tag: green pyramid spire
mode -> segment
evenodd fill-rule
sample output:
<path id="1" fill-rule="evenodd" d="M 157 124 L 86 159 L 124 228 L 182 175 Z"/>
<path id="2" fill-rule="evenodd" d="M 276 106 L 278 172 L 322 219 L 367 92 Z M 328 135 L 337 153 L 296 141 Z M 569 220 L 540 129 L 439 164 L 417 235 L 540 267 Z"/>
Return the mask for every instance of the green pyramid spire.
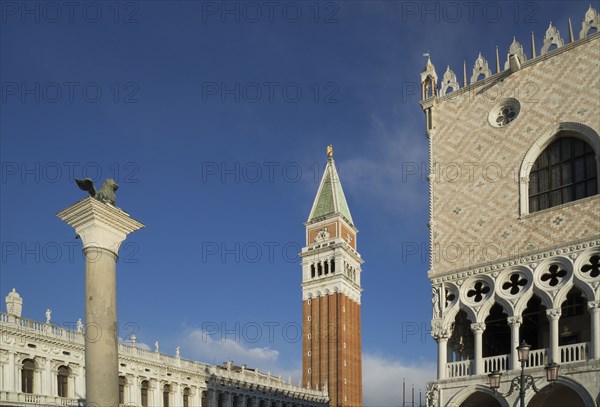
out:
<path id="1" fill-rule="evenodd" d="M 329 158 L 311 211 L 308 220 L 309 223 L 326 216 L 335 214 L 339 214 L 345 218 L 350 224 L 354 225 L 348 206 L 340 181 L 332 154 L 332 150 L 328 150 Z"/>

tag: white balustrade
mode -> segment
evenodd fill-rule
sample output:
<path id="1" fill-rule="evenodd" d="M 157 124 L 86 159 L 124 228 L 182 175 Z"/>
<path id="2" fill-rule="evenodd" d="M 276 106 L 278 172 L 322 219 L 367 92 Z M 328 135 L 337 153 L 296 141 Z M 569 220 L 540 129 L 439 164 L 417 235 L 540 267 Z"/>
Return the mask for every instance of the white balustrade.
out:
<path id="1" fill-rule="evenodd" d="M 509 363 L 510 355 L 506 354 L 507 355 L 500 355 L 489 357 L 483 358 L 484 369 L 484 373 L 489 373 L 496 370 L 499 371 L 505 371 L 509 370 Z"/>
<path id="2" fill-rule="evenodd" d="M 471 366 L 473 361 L 469 360 L 462 361 L 452 362 L 447 363 L 447 378 L 465 377 L 471 375 L 472 368 Z"/>
<path id="3" fill-rule="evenodd" d="M 529 354 L 529 360 L 526 367 L 541 367 L 545 366 L 548 362 L 548 350 L 544 348 L 542 349 L 531 350 Z"/>
<path id="4" fill-rule="evenodd" d="M 559 347 L 561 360 L 560 363 L 564 364 L 585 361 L 587 360 L 588 349 L 589 347 L 589 343 L 580 343 L 569 345 L 564 345 Z"/>

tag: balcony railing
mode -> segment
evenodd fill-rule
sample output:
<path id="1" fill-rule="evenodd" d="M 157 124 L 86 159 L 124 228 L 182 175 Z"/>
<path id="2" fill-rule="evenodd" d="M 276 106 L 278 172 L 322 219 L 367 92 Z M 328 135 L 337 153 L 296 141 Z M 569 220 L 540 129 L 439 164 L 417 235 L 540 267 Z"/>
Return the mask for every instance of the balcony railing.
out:
<path id="1" fill-rule="evenodd" d="M 525 367 L 542 367 L 546 365 L 549 361 L 548 356 L 548 349 L 544 348 L 541 349 L 531 350 L 529 354 L 529 360 Z"/>
<path id="2" fill-rule="evenodd" d="M 472 361 L 470 360 L 451 362 L 447 364 L 447 377 L 452 378 L 470 376 L 471 374 L 471 367 Z"/>
<path id="3" fill-rule="evenodd" d="M 560 347 L 560 355 L 561 359 L 560 363 L 563 364 L 585 361 L 588 359 L 588 355 L 589 343 L 587 342 L 585 343 L 580 343 L 569 345 L 565 345 Z"/>
<path id="4" fill-rule="evenodd" d="M 19 392 L 12 392 L 0 391 L 0 401 L 5 402 L 13 402 L 21 404 L 29 405 L 52 406 L 58 406 L 75 407 L 84 405 L 84 400 L 51 396 L 31 394 Z"/>
<path id="5" fill-rule="evenodd" d="M 510 355 L 498 355 L 495 356 L 483 358 L 484 372 L 489 373 L 495 370 L 502 371 L 509 370 L 509 363 Z"/>
<path id="6" fill-rule="evenodd" d="M 589 342 L 559 346 L 560 358 L 560 364 L 567 364 L 587 361 L 590 344 Z M 473 372 L 472 367 L 474 360 L 466 360 L 464 361 L 450 362 L 446 364 L 447 378 L 454 378 L 471 376 Z M 510 355 L 506 354 L 483 358 L 484 373 L 489 373 L 495 370 L 506 371 L 510 370 Z M 528 363 L 525 365 L 528 368 L 544 367 L 549 361 L 549 349 L 544 348 L 530 351 Z"/>

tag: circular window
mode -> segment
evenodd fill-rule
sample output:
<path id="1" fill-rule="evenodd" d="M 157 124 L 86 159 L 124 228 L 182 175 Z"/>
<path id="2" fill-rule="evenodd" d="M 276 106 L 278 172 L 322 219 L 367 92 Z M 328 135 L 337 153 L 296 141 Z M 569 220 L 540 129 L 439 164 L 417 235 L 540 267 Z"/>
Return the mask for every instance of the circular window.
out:
<path id="1" fill-rule="evenodd" d="M 516 119 L 520 111 L 520 104 L 518 100 L 513 98 L 509 98 L 503 100 L 494 106 L 491 110 L 488 116 L 488 120 L 490 124 L 494 127 L 498 128 L 507 126 L 511 122 Z"/>

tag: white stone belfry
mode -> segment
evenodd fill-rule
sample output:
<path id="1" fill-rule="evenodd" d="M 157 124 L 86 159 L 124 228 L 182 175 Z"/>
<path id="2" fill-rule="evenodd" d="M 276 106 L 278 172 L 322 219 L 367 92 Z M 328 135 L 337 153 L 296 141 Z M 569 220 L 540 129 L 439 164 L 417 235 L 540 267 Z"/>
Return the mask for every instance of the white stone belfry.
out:
<path id="1" fill-rule="evenodd" d="M 86 397 L 87 405 L 99 407 L 111 407 L 119 405 L 119 391 L 116 288 L 116 263 L 119 247 L 128 234 L 145 226 L 120 209 L 109 204 L 103 203 L 96 199 L 89 197 L 74 204 L 57 214 L 59 218 L 74 228 L 83 243 L 83 249 L 86 259 L 85 300 L 85 333 Z"/>

